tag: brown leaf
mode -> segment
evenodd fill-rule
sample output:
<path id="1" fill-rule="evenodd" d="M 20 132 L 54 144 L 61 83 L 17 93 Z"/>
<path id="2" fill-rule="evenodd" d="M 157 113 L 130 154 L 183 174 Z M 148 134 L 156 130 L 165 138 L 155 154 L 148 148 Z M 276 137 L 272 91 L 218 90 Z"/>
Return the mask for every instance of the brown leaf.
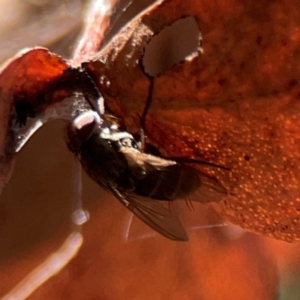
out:
<path id="1" fill-rule="evenodd" d="M 46 96 L 50 85 L 56 80 L 61 78 L 63 74 L 69 67 L 65 60 L 57 55 L 50 53 L 46 48 L 34 48 L 23 51 L 7 62 L 1 72 L 0 82 L 1 88 L 1 97 L 5 102 L 10 100 L 10 106 L 17 105 L 19 100 L 24 99 L 32 105 L 33 113 L 36 113 L 42 110 L 41 106 L 45 106 L 47 101 Z"/>
<path id="2" fill-rule="evenodd" d="M 89 186 L 85 191 L 85 206 L 88 198 L 96 202 L 90 205 L 91 220 L 84 228 L 85 243 L 82 250 L 76 259 L 61 272 L 32 295 L 32 299 L 124 299 L 124 295 L 132 299 L 195 299 L 274 299 L 278 286 L 277 268 L 270 253 L 263 247 L 261 241 L 266 241 L 269 250 L 268 240 L 247 233 L 239 239 L 229 239 L 222 229 L 215 228 L 191 233 L 191 243 L 174 243 L 157 236 L 144 240 L 138 240 L 128 243 L 122 243 L 126 210 L 117 204 L 116 200 L 102 194 L 94 195 L 98 188 Z M 57 149 L 58 140 L 49 140 L 49 135 L 57 136 L 52 127 L 48 127 L 48 131 L 44 131 L 26 148 L 28 152 L 21 153 L 20 162 L 23 154 L 23 164 L 19 170 L 24 174 L 19 179 L 19 184 L 9 186 L 10 190 L 6 196 L 6 205 L 10 204 L 11 212 L 7 217 L 5 233 L 1 230 L 2 242 L 2 260 L 0 292 L 2 296 L 58 246 L 57 236 L 62 237 L 62 232 L 51 238 L 54 229 L 66 230 L 61 227 L 66 221 L 70 204 L 63 200 L 68 199 L 70 195 L 63 192 L 70 166 L 65 164 L 69 157 L 67 153 L 63 152 L 64 147 Z M 195 129 L 195 124 L 202 125 L 193 136 L 201 132 L 201 138 L 211 141 L 212 132 L 217 136 L 225 122 L 213 127 L 207 122 L 202 124 L 202 117 L 208 115 L 213 121 L 218 122 L 216 110 L 221 116 L 226 110 L 222 101 L 210 112 L 208 102 L 213 100 L 208 92 L 202 110 L 198 102 L 198 88 L 194 87 L 191 94 L 182 87 L 188 88 L 193 85 L 189 80 L 198 74 L 182 73 L 186 67 L 187 62 L 157 79 L 154 99 L 147 120 L 147 131 L 151 142 L 156 144 L 164 154 L 189 155 L 206 158 L 216 162 L 230 162 L 234 168 L 231 174 L 239 175 L 238 170 L 243 171 L 240 166 L 234 167 L 236 157 L 231 161 L 228 153 L 222 154 L 223 148 L 227 151 L 243 142 L 238 140 L 234 145 L 223 145 L 219 148 L 212 142 L 213 148 L 203 151 L 203 143 L 197 152 L 201 154 L 194 155 L 193 141 L 185 147 L 187 140 L 182 129 L 186 123 L 188 132 Z M 99 85 L 106 97 L 111 108 L 120 115 L 133 131 L 139 129 L 139 116 L 142 112 L 147 94 L 148 81 L 133 59 L 124 60 L 123 54 L 116 59 L 110 58 L 107 66 L 101 66 L 104 76 L 108 75 L 117 81 L 110 81 L 111 87 Z M 204 17 L 215 18 L 210 24 L 218 26 L 219 17 L 230 17 L 229 4 L 223 2 L 219 10 L 211 11 L 214 7 L 207 0 Z M 196 216 L 200 224 L 206 220 L 205 207 L 201 207 L 194 212 L 189 212 L 186 217 L 189 221 L 192 213 Z M 219 178 L 232 187 L 239 186 L 239 182 L 229 181 L 226 174 L 218 172 Z M 169 18 L 157 17 L 163 28 Z M 124 55 L 134 49 L 130 40 Z M 144 30 L 146 40 L 151 38 L 151 32 Z M 45 235 L 42 240 L 34 239 L 44 231 Z M 142 231 L 146 229 L 142 223 L 135 225 Z M 137 51 L 142 50 L 142 46 L 138 41 L 136 45 Z M 275 248 L 284 243 L 273 241 Z M 177 10 L 170 10 L 165 14 L 169 16 Z M 199 57 L 187 64 L 198 63 Z M 158 10 L 154 10 L 153 17 L 160 14 Z M 102 78 L 100 72 L 99 77 L 95 77 L 96 83 Z M 292 258 L 287 268 L 296 262 Z M 114 103 L 113 95 L 121 102 Z M 227 140 L 232 142 L 233 136 L 229 135 Z M 179 101 L 183 102 L 182 107 L 178 107 Z M 214 5 L 218 8 L 218 2 L 214 1 Z M 117 68 L 113 68 L 113 63 L 117 63 Z M 166 81 L 166 86 L 158 89 Z M 293 249 L 297 251 L 297 245 L 293 245 Z M 161 104 L 165 113 L 159 109 Z M 158 25 L 155 31 L 161 31 Z M 176 83 L 172 87 L 171 79 Z M 190 4 L 186 1 L 181 6 Z M 171 78 L 178 73 L 178 78 Z M 43 164 L 46 169 L 39 169 Z M 140 58 L 141 52 L 135 57 Z M 55 168 L 58 173 L 53 175 Z M 172 5 L 171 1 L 165 5 Z M 34 158 L 34 165 L 30 157 Z M 197 119 L 193 122 L 192 117 Z"/>
<path id="3" fill-rule="evenodd" d="M 69 67 L 65 61 L 58 56 L 50 53 L 47 49 L 41 48 L 34 48 L 34 49 L 23 51 L 8 61 L 2 68 L 0 72 L 0 94 L 1 102 L 0 117 L 1 121 L 0 142 L 1 147 L 0 180 L 0 191 L 8 180 L 8 173 L 11 172 L 11 165 L 14 154 L 14 148 L 18 138 L 19 128 L 25 123 L 28 116 L 32 117 L 44 110 L 49 100 L 47 91 L 54 81 L 61 77 L 65 70 Z"/>
<path id="4" fill-rule="evenodd" d="M 243 1 L 219 1 L 173 0 L 157 5 L 132 22 L 91 62 L 86 67 L 106 100 L 106 104 L 110 111 L 122 118 L 131 132 L 138 131 L 142 114 L 147 96 L 149 81 L 139 63 L 145 46 L 153 36 L 175 21 L 186 16 L 195 16 L 201 32 L 203 43 L 203 53 L 175 67 L 171 70 L 156 78 L 153 99 L 146 121 L 146 131 L 148 140 L 157 147 L 165 156 L 180 156 L 207 160 L 230 168 L 230 172 L 215 169 L 206 171 L 214 175 L 227 186 L 232 195 L 217 205 L 224 218 L 249 230 L 282 240 L 293 242 L 300 240 L 300 191 L 299 152 L 300 138 L 299 131 L 299 99 L 300 86 L 298 78 L 300 70 L 298 62 L 300 54 L 299 33 L 300 26 L 299 3 L 293 0 L 278 2 L 264 0 L 259 2 Z"/>

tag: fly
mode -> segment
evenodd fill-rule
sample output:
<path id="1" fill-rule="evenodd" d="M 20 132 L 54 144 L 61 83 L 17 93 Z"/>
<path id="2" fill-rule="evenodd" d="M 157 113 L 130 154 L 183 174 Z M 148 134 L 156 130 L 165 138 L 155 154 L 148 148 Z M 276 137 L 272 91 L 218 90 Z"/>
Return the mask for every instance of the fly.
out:
<path id="1" fill-rule="evenodd" d="M 174 160 L 164 158 L 143 152 L 140 146 L 129 132 L 120 130 L 118 125 L 110 118 L 91 110 L 78 115 L 67 127 L 67 144 L 69 149 L 78 158 L 87 174 L 103 188 L 111 193 L 126 207 L 144 222 L 162 235 L 172 240 L 184 241 L 188 240 L 187 234 L 179 219 L 168 209 L 161 204 L 158 200 L 172 201 L 178 199 L 183 199 L 192 195 L 201 202 L 213 201 L 227 195 L 227 190 L 215 179 L 183 163 L 179 163 Z"/>

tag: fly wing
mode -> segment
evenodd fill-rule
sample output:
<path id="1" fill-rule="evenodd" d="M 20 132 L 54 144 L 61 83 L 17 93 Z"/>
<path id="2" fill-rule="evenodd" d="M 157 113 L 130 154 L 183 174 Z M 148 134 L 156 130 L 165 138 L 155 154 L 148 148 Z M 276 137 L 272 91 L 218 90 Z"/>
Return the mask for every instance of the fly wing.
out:
<path id="1" fill-rule="evenodd" d="M 217 179 L 206 174 L 198 170 L 196 170 L 200 179 L 200 184 L 199 188 L 192 192 L 190 196 L 188 197 L 190 201 L 195 201 L 203 203 L 210 202 L 217 202 L 221 200 L 225 197 L 229 195 L 228 191 L 227 190 Z"/>
<path id="2" fill-rule="evenodd" d="M 218 179 L 188 165 L 182 164 L 174 164 L 167 166 L 160 167 L 149 163 L 146 161 L 144 164 L 144 168 L 147 172 L 148 176 L 148 182 L 151 175 L 156 178 L 160 177 L 160 185 L 164 185 L 164 191 L 169 191 L 170 199 L 168 200 L 185 199 L 203 203 L 220 201 L 229 194 L 227 190 Z M 177 173 L 179 169 L 180 174 Z"/>
<path id="3" fill-rule="evenodd" d="M 138 150 L 134 148 L 130 147 L 121 147 L 120 151 L 124 156 L 126 159 L 131 171 L 135 178 L 141 178 L 145 177 L 145 173 L 150 172 L 156 171 L 162 168 L 165 168 L 169 166 L 177 164 L 176 163 L 176 162 L 171 160 L 167 160 L 153 155 L 141 152 Z"/>
<path id="4" fill-rule="evenodd" d="M 123 194 L 118 191 L 115 187 L 112 187 L 112 191 L 120 202 L 125 206 L 139 218 L 149 226 L 164 236 L 172 240 L 181 241 L 187 241 L 188 237 L 186 232 L 184 228 L 179 219 L 160 203 L 155 200 L 144 197 L 139 197 L 132 194 Z"/>

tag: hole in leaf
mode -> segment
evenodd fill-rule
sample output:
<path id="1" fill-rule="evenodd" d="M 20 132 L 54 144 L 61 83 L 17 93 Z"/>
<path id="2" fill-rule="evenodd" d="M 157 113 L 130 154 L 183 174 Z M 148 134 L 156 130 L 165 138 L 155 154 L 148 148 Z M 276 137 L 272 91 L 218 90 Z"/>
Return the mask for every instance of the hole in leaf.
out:
<path id="1" fill-rule="evenodd" d="M 151 76 L 156 76 L 169 70 L 174 66 L 184 61 L 192 58 L 199 53 L 201 44 L 201 34 L 197 23 L 194 17 L 186 17 L 175 22 L 171 25 L 164 28 L 161 32 L 154 36 L 145 48 L 144 56 L 142 61 L 145 72 Z"/>

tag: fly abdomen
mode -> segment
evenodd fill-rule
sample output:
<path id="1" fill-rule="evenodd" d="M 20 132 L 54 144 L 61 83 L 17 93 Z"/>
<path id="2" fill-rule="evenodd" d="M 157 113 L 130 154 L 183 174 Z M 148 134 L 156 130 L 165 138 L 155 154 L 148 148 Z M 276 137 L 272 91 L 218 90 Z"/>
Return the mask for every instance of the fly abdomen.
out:
<path id="1" fill-rule="evenodd" d="M 157 169 L 148 170 L 144 178 L 137 180 L 136 183 L 135 193 L 139 195 L 152 198 L 158 200 L 172 200 L 185 198 L 193 192 L 200 187 L 201 183 L 200 179 L 196 171 L 192 168 L 188 166 L 181 164 L 176 164 L 168 166 Z"/>

